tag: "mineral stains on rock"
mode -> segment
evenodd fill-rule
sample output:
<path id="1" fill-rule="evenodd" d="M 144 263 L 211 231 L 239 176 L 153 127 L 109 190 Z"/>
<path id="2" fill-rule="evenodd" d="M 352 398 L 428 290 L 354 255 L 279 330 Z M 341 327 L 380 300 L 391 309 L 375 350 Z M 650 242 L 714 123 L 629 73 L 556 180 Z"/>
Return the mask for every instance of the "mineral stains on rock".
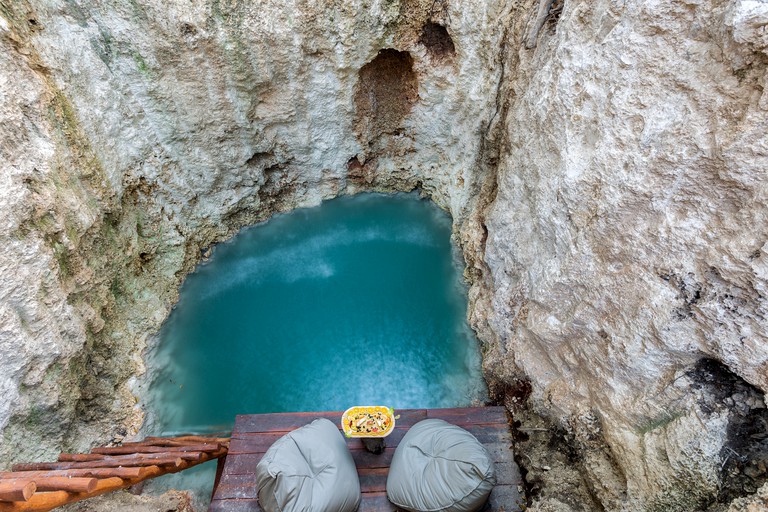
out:
<path id="1" fill-rule="evenodd" d="M 721 475 L 720 479 L 722 483 L 717 496 L 717 502 L 728 503 L 735 498 L 756 492 L 768 479 L 768 410 L 761 392 L 728 370 L 726 366 L 715 360 L 706 358 L 699 361 L 689 373 L 695 388 L 704 390 L 699 405 L 706 414 L 713 415 L 725 411 L 729 418 L 726 441 L 719 454 Z"/>
<path id="2" fill-rule="evenodd" d="M 404 121 L 418 98 L 418 82 L 413 67 L 413 59 L 409 53 L 388 48 L 380 51 L 373 60 L 362 67 L 359 72 L 359 82 L 356 89 L 354 101 L 356 109 L 356 131 L 362 143 L 371 144 L 383 135 L 395 135 L 404 128 Z"/>
<path id="3" fill-rule="evenodd" d="M 419 42 L 425 46 L 429 55 L 437 60 L 447 60 L 456 54 L 455 46 L 453 41 L 445 26 L 434 22 L 428 22 L 423 28 Z"/>

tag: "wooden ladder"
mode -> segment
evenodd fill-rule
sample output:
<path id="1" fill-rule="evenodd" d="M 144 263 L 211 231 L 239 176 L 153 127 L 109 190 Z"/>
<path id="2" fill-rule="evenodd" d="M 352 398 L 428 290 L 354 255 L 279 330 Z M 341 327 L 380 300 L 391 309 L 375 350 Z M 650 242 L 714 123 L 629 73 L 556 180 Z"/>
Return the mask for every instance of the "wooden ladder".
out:
<path id="1" fill-rule="evenodd" d="M 175 473 L 213 459 L 227 455 L 230 438 L 184 436 L 173 438 L 149 437 L 143 441 L 124 443 L 120 446 L 93 448 L 89 454 L 60 454 L 57 462 L 21 463 L 13 465 L 11 472 L 0 472 L 0 512 L 13 511 L 25 511 L 44 512 L 63 505 L 132 486 L 144 480 L 171 473 Z"/>

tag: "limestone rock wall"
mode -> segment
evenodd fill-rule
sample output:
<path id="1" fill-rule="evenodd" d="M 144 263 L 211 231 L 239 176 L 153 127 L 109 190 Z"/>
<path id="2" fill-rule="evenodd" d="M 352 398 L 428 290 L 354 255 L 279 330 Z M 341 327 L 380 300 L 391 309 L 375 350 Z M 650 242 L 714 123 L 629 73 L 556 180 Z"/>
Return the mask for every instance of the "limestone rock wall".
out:
<path id="1" fill-rule="evenodd" d="M 140 397 L 144 350 L 175 301 L 179 284 L 209 246 L 278 211 L 316 204 L 323 199 L 364 190 L 410 190 L 420 187 L 458 219 L 466 219 L 484 178 L 475 162 L 492 118 L 501 71 L 499 52 L 504 33 L 504 4 L 423 0 L 250 2 L 242 1 L 12 1 L 0 2 L 0 18 L 3 166 L 2 206 L 7 229 L 3 229 L 0 385 L 5 397 L 0 408 L 0 460 L 37 458 L 131 435 L 141 422 Z M 408 92 L 402 105 L 393 90 Z"/>
<path id="2" fill-rule="evenodd" d="M 573 464 L 606 510 L 686 510 L 748 492 L 765 477 L 738 480 L 760 455 L 768 370 L 766 307 L 766 171 L 768 164 L 766 79 L 768 3 L 752 0 L 621 1 L 325 0 L 316 1 L 174 0 L 0 0 L 0 210 L 4 228 L 0 234 L 0 460 L 40 458 L 133 434 L 141 421 L 143 353 L 176 299 L 178 285 L 209 246 L 274 213 L 356 191 L 421 189 L 452 214 L 471 280 L 469 317 L 481 340 L 486 373 L 513 409 L 525 403 L 564 429 L 575 452 Z M 540 502 L 585 507 L 545 491 Z"/>
<path id="3" fill-rule="evenodd" d="M 703 357 L 718 361 L 757 389 L 754 404 L 746 396 L 735 398 L 748 416 L 762 418 L 765 405 L 761 395 L 768 389 L 767 248 L 768 95 L 764 91 L 766 80 L 765 26 L 768 4 L 761 2 L 684 1 L 680 2 L 569 1 L 542 28 L 536 49 L 516 51 L 518 66 L 505 95 L 515 98 L 509 108 L 495 200 L 486 213 L 488 237 L 485 254 L 494 292 L 487 321 L 499 339 L 485 365 L 505 381 L 525 376 L 533 383 L 533 401 L 541 410 L 570 424 L 578 443 L 589 447 L 595 438 L 606 439 L 611 454 L 588 453 L 584 462 L 599 497 L 613 509 L 696 510 L 716 494 L 728 456 L 729 424 L 739 414 L 722 401 L 735 392 L 724 390 L 719 400 L 710 400 L 714 389 L 704 389 L 696 366 Z M 714 377 L 721 389 L 731 382 L 720 374 Z"/>

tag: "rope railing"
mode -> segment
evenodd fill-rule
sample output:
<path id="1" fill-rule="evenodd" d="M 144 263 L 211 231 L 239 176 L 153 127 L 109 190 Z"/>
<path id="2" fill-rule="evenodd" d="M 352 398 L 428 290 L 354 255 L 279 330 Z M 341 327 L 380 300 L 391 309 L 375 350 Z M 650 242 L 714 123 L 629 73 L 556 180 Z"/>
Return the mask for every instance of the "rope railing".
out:
<path id="1" fill-rule="evenodd" d="M 146 479 L 177 472 L 226 455 L 230 439 L 198 436 L 183 436 L 171 438 L 150 437 L 138 442 L 126 442 L 119 446 L 99 447 L 93 449 L 87 454 L 61 453 L 56 462 L 20 463 L 13 465 L 11 472 L 0 472 L 0 512 L 22 511 L 43 512 L 71 503 L 135 485 Z"/>

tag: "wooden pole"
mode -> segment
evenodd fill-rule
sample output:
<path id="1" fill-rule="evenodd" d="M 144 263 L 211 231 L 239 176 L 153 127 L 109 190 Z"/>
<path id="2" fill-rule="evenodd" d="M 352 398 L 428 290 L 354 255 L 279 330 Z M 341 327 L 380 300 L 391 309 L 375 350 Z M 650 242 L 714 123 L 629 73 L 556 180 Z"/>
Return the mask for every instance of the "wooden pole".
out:
<path id="1" fill-rule="evenodd" d="M 145 439 L 151 441 L 155 441 L 172 440 L 188 442 L 209 442 L 213 443 L 217 442 L 220 443 L 224 442 L 228 442 L 230 438 L 228 437 L 202 436 L 198 435 L 186 435 L 184 436 L 168 437 L 150 436 Z"/>
<path id="2" fill-rule="evenodd" d="M 230 438 L 211 437 L 199 436 L 182 436 L 180 437 L 171 438 L 157 437 L 148 437 L 143 441 L 136 443 L 139 444 L 153 444 L 159 446 L 177 446 L 187 444 L 207 443 L 208 444 L 227 444 Z M 133 443 L 123 443 L 124 447 Z"/>
<path id="3" fill-rule="evenodd" d="M 219 443 L 213 444 L 188 444 L 176 446 L 135 445 L 112 447 L 98 447 L 91 450 L 91 454 L 117 455 L 146 453 L 186 452 L 214 452 L 219 450 L 223 446 Z"/>
<path id="4" fill-rule="evenodd" d="M 82 469 L 98 467 L 102 468 L 123 467 L 148 466 L 152 465 L 180 467 L 184 462 L 180 457 L 172 456 L 154 458 L 140 457 L 136 457 L 122 458 L 110 457 L 95 461 L 83 462 L 21 463 L 12 465 L 13 471 L 30 471 L 51 470 Z"/>
<path id="5" fill-rule="evenodd" d="M 169 473 L 174 473 L 227 454 L 230 438 L 211 438 L 200 436 L 183 436 L 176 438 L 153 438 L 137 443 L 126 443 L 122 446 L 96 448 L 89 454 L 77 454 L 61 453 L 58 462 L 24 463 L 15 464 L 12 472 L 0 472 L 0 512 L 46 512 L 56 507 L 130 486 L 147 479 Z"/>
<path id="6" fill-rule="evenodd" d="M 95 453 L 89 454 L 75 454 L 63 453 L 59 455 L 58 462 L 88 462 L 110 460 L 132 460 L 138 457 L 144 459 L 150 459 L 154 460 L 172 457 L 177 457 L 183 460 L 190 460 L 195 461 L 199 460 L 203 457 L 203 453 L 199 452 L 166 452 L 156 453 L 144 453 L 127 455 L 113 456 L 109 456 Z"/>
<path id="7" fill-rule="evenodd" d="M 60 477 L 26 477 L 14 479 L 3 479 L 2 484 L 19 483 L 19 484 L 33 482 L 36 486 L 36 492 L 66 491 L 76 493 L 87 492 L 91 492 L 96 489 L 98 480 L 94 478 L 74 477 L 76 478 Z"/>
<path id="8" fill-rule="evenodd" d="M 10 478 L 20 478 L 33 479 L 39 477 L 63 477 L 68 478 L 81 477 L 106 478 L 117 477 L 128 480 L 137 479 L 150 472 L 148 467 L 124 467 L 120 468 L 91 468 L 62 470 L 30 471 L 8 472 L 0 472 L 0 480 Z"/>
<path id="9" fill-rule="evenodd" d="M 9 481 L 0 481 L 0 501 L 18 502 L 22 501 L 26 502 L 36 492 L 36 484 L 28 480 L 24 481 L 20 480 L 11 480 Z"/>
<path id="10" fill-rule="evenodd" d="M 132 485 L 118 478 L 110 478 L 108 479 L 98 480 L 96 489 L 90 493 L 85 494 L 81 493 L 70 493 L 63 491 L 59 491 L 40 493 L 36 493 L 30 497 L 28 501 L 21 503 L 0 503 L 0 512 L 11 512 L 32 511 L 37 512 L 48 511 L 54 508 L 62 506 L 69 503 L 96 496 Z"/>

